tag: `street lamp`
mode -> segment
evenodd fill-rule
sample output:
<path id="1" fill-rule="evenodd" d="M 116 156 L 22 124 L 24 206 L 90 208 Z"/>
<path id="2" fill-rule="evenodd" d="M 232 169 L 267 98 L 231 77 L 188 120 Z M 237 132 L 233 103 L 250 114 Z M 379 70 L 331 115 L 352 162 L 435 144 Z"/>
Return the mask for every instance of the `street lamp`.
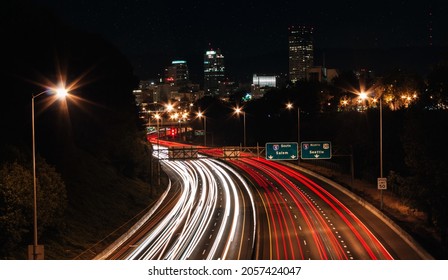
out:
<path id="1" fill-rule="evenodd" d="M 175 114 L 174 112 L 173 116 L 172 114 L 170 118 L 173 120 L 177 121 L 179 124 L 179 131 L 178 129 L 179 141 L 180 139 L 181 122 L 181 119 L 180 114 L 176 112 Z M 174 135 L 173 133 L 173 137 L 174 139 Z M 174 130 L 174 127 L 173 128 Z"/>
<path id="2" fill-rule="evenodd" d="M 181 140 L 186 139 L 185 136 L 187 132 L 187 124 L 186 122 L 188 118 L 188 114 L 185 110 L 181 115 L 181 121 L 180 119 L 181 123 L 183 121 L 185 124 L 184 129 L 183 127 L 184 133 L 182 133 L 182 128 L 181 126 L 180 132 L 183 136 L 183 138 L 180 137 L 182 136 L 180 135 L 179 134 L 179 138 L 181 138 L 182 139 Z"/>
<path id="3" fill-rule="evenodd" d="M 380 96 L 379 101 L 380 110 L 379 114 L 380 118 L 380 159 L 380 178 L 383 178 L 383 131 L 382 122 L 383 124 L 382 115 L 382 96 Z M 383 208 L 383 189 L 381 189 L 380 192 L 380 210 L 384 209 Z"/>
<path id="4" fill-rule="evenodd" d="M 297 126 L 298 134 L 297 133 L 298 138 L 297 139 L 299 147 L 299 151 L 301 150 L 300 135 L 300 107 L 298 107 L 297 110 L 297 122 L 298 122 Z M 286 106 L 287 109 L 289 110 L 293 109 L 293 104 L 291 103 L 287 103 Z M 300 154 L 298 157 L 298 163 L 300 163 Z"/>
<path id="5" fill-rule="evenodd" d="M 198 112 L 198 114 L 197 115 L 200 120 L 203 116 L 204 120 L 204 126 L 203 124 L 204 128 L 204 146 L 207 146 L 206 135 L 207 135 L 206 128 L 206 118 L 205 114 L 201 113 L 203 112 Z"/>
<path id="6" fill-rule="evenodd" d="M 239 116 L 240 113 L 244 114 L 243 115 L 243 129 L 244 127 L 243 134 L 243 144 L 245 148 L 246 146 L 246 121 L 245 112 L 241 109 L 243 108 L 237 107 L 235 109 L 235 113 Z"/>
<path id="7" fill-rule="evenodd" d="M 366 101 L 369 97 L 367 93 L 363 91 L 362 90 L 359 94 L 358 101 L 359 105 L 360 103 L 361 109 L 359 110 L 363 111 L 367 108 L 366 107 L 365 103 Z"/>
<path id="8" fill-rule="evenodd" d="M 160 131 L 159 126 L 159 119 L 161 119 L 161 117 L 159 113 L 156 113 L 154 116 L 155 120 L 156 118 L 157 128 L 157 146 L 159 146 Z"/>
<path id="9" fill-rule="evenodd" d="M 169 112 L 170 112 L 174 110 L 174 105 L 170 103 L 169 102 L 166 106 L 166 110 Z"/>
<path id="10" fill-rule="evenodd" d="M 383 126 L 382 102 L 382 95 L 378 98 L 379 106 L 379 126 L 380 156 L 380 178 L 383 179 Z M 362 91 L 359 93 L 359 97 L 362 102 L 367 99 L 368 99 L 368 95 L 366 92 Z M 384 209 L 383 208 L 383 188 L 381 188 L 380 191 L 380 210 Z M 378 188 L 380 188 L 379 183 L 378 184 Z M 376 99 L 374 99 L 375 103 Z"/>
<path id="11" fill-rule="evenodd" d="M 360 91 L 359 97 L 362 101 L 363 100 L 367 99 L 368 96 L 366 92 L 362 91 L 361 93 Z"/>
<path id="12" fill-rule="evenodd" d="M 35 99 L 43 94 L 52 92 L 56 94 L 57 98 L 61 99 L 66 97 L 68 94 L 68 90 L 61 87 L 56 89 L 48 89 L 32 96 L 31 102 L 32 104 L 32 150 L 33 172 L 33 233 L 33 237 L 32 256 L 34 260 L 40 259 L 44 259 L 44 255 L 43 246 L 38 246 L 37 217 L 37 188 L 36 165 L 36 156 L 35 133 Z M 31 258 L 30 250 L 29 248 L 29 257 Z"/>
<path id="13" fill-rule="evenodd" d="M 160 134 L 159 123 L 159 119 L 161 119 L 161 115 L 158 113 L 157 112 L 154 116 L 155 120 L 156 118 L 157 126 L 157 162 L 158 182 L 158 186 L 159 188 L 161 183 L 160 174 L 160 149 L 159 142 Z"/>

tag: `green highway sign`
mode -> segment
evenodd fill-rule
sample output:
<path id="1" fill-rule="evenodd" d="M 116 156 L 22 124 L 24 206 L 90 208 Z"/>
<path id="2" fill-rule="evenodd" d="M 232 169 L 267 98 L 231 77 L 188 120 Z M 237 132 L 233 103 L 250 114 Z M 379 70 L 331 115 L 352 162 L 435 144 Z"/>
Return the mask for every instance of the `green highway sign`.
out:
<path id="1" fill-rule="evenodd" d="M 301 142 L 301 158 L 304 159 L 331 159 L 332 153 L 331 146 L 331 142 L 329 141 L 311 141 L 309 142 Z"/>
<path id="2" fill-rule="evenodd" d="M 282 142 L 278 143 L 266 143 L 266 159 L 271 160 L 297 160 L 298 158 L 298 143 L 292 142 Z"/>

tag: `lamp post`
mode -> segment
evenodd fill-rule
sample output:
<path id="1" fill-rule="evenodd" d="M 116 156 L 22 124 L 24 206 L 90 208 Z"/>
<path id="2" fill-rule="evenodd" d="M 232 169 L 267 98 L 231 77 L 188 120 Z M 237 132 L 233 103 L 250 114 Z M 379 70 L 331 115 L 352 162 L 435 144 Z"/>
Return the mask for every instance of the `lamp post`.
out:
<path id="1" fill-rule="evenodd" d="M 298 121 L 297 128 L 298 132 L 297 137 L 297 139 L 299 147 L 299 151 L 300 153 L 301 148 L 300 139 L 300 107 L 298 107 L 297 110 L 297 123 Z M 286 106 L 287 109 L 290 110 L 293 108 L 293 104 L 291 103 L 287 103 Z M 299 153 L 298 159 L 298 165 L 300 162 L 300 155 Z"/>
<path id="2" fill-rule="evenodd" d="M 160 118 L 161 120 L 161 117 L 159 113 L 156 113 L 154 117 L 156 118 L 157 126 L 157 163 L 158 181 L 158 187 L 160 187 L 160 152 L 159 140 L 160 136 L 159 121 Z"/>
<path id="3" fill-rule="evenodd" d="M 161 117 L 159 113 L 156 113 L 154 116 L 155 120 L 156 118 L 157 130 L 157 147 L 159 144 L 160 133 L 159 124 L 159 120 Z"/>
<path id="4" fill-rule="evenodd" d="M 188 127 L 187 122 L 188 118 L 188 114 L 185 110 L 182 114 L 182 120 L 184 123 L 185 124 L 183 130 L 183 135 L 182 140 L 186 141 L 187 137 L 187 133 Z M 182 132 L 182 129 L 181 130 Z"/>
<path id="5" fill-rule="evenodd" d="M 380 123 L 380 178 L 383 178 L 383 131 L 382 122 L 383 124 L 382 115 L 382 95 L 379 99 L 380 113 L 379 111 L 380 121 L 379 119 Z M 383 208 L 383 189 L 381 189 L 380 192 L 380 210 L 384 209 Z"/>
<path id="6" fill-rule="evenodd" d="M 179 126 L 178 132 L 179 142 L 181 141 L 181 125 L 182 119 L 180 114 L 178 113 L 175 114 L 175 118 L 178 122 Z"/>
<path id="7" fill-rule="evenodd" d="M 380 148 L 380 177 L 383 181 L 383 126 L 382 102 L 382 96 L 380 96 L 378 100 L 379 104 L 379 142 Z M 380 183 L 378 183 L 378 187 L 380 190 L 380 210 L 384 209 L 383 208 L 383 187 L 380 187 Z M 364 101 L 368 98 L 368 94 L 363 91 L 359 94 L 360 100 Z"/>
<path id="8" fill-rule="evenodd" d="M 235 109 L 235 113 L 239 116 L 240 113 L 244 114 L 243 115 L 243 130 L 244 128 L 243 133 L 243 146 L 246 147 L 246 120 L 245 113 L 240 107 L 236 107 Z"/>
<path id="9" fill-rule="evenodd" d="M 204 146 L 207 146 L 207 142 L 206 138 L 207 134 L 206 127 L 206 118 L 205 114 L 201 113 L 203 112 L 198 112 L 198 116 L 201 120 L 202 116 L 204 119 L 204 126 L 203 124 L 204 130 Z"/>
<path id="10" fill-rule="evenodd" d="M 43 247 L 38 245 L 37 206 L 37 187 L 36 164 L 36 155 L 35 132 L 35 98 L 36 98 L 46 93 L 53 92 L 57 95 L 58 98 L 65 98 L 68 94 L 67 89 L 63 88 L 56 89 L 48 89 L 32 96 L 31 102 L 32 112 L 32 152 L 33 174 L 33 238 L 32 255 L 29 251 L 29 257 L 31 260 L 31 254 L 33 260 L 42 259 L 44 258 L 44 254 Z"/>

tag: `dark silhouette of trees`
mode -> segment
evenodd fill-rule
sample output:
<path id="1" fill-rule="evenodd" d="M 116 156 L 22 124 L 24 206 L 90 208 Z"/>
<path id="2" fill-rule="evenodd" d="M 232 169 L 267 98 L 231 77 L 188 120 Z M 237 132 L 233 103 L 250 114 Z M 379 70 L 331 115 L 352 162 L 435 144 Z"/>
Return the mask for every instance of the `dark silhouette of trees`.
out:
<path id="1" fill-rule="evenodd" d="M 82 32 L 68 26 L 54 15 L 27 0 L 11 1 L 7 0 L 2 11 L 0 34 L 4 40 L 3 48 L 4 52 L 0 76 L 3 92 L 0 104 L 0 127 L 4 137 L 0 138 L 0 162 L 1 166 L 0 187 L 0 233 L 2 256 L 10 256 L 6 253 L 14 249 L 25 250 L 24 242 L 32 239 L 30 234 L 32 217 L 32 192 L 33 188 L 31 168 L 31 97 L 45 90 L 51 83 L 55 86 L 65 82 L 66 86 L 73 85 L 66 106 L 60 102 L 49 105 L 50 96 L 45 94 L 35 100 L 36 132 L 38 195 L 40 203 L 38 214 L 39 235 L 43 240 L 64 231 L 62 220 L 67 218 L 66 211 L 94 198 L 95 203 L 87 203 L 85 209 L 71 210 L 71 217 L 96 212 L 93 208 L 107 204 L 106 195 L 95 195 L 87 183 L 103 186 L 105 180 L 81 177 L 91 173 L 89 169 L 104 170 L 105 174 L 145 180 L 150 183 L 150 152 L 144 139 L 144 134 L 138 130 L 138 116 L 132 92 L 139 80 L 134 76 L 132 67 L 122 53 L 99 35 Z M 107 176 L 98 173 L 98 179 Z M 89 226 L 87 219 L 84 226 Z"/>
<path id="2" fill-rule="evenodd" d="M 431 109 L 448 109 L 448 58 L 446 58 L 434 66 L 431 72 L 428 77 L 428 84 L 427 89 L 424 93 L 422 101 L 426 108 Z"/>
<path id="3" fill-rule="evenodd" d="M 2 164 L 0 168 L 0 239 L 2 244 L 1 251 L 2 255 L 6 255 L 11 251 L 18 248 L 24 239 L 32 240 L 33 214 L 33 176 L 30 170 L 17 162 Z M 38 227 L 38 233 L 56 229 L 62 229 L 64 225 L 63 218 L 67 203 L 66 188 L 60 174 L 56 172 L 54 167 L 47 164 L 44 160 L 40 159 L 37 165 L 37 179 Z"/>

